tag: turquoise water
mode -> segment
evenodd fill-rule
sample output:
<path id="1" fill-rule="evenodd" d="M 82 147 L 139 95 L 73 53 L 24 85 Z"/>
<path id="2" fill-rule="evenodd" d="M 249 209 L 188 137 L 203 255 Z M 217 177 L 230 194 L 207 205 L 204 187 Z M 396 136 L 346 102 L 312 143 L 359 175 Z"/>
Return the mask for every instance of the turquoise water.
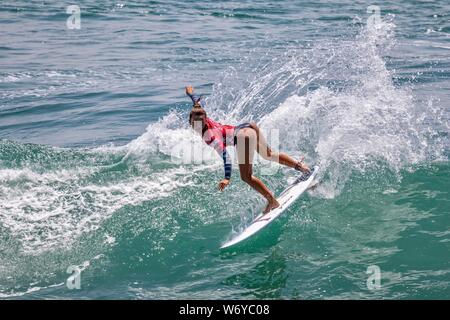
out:
<path id="1" fill-rule="evenodd" d="M 0 278 L 0 299 L 109 299 L 450 299 L 450 110 L 450 7 L 446 1 L 390 1 L 380 4 L 380 18 L 368 8 L 370 1 L 314 2 L 292 1 L 258 1 L 205 2 L 201 1 L 80 1 L 81 30 L 69 30 L 65 1 L 3 1 L 0 5 Z M 201 163 L 187 163 L 189 150 L 200 151 L 201 142 L 186 125 L 190 105 L 183 88 L 188 83 L 207 96 L 207 111 L 213 119 L 232 124 L 256 120 L 269 138 L 279 133 L 279 149 L 295 156 L 305 155 L 308 163 L 321 165 L 320 183 L 292 206 L 286 213 L 254 239 L 230 250 L 220 251 L 219 247 L 264 208 L 264 200 L 241 181 L 235 168 L 231 185 L 225 193 L 218 193 L 215 186 L 223 175 L 220 159 L 210 152 Z M 267 175 L 268 164 L 258 160 L 254 172 L 278 194 L 296 174 L 278 166 Z M 69 266 L 79 267 L 81 290 L 66 287 Z M 368 269 L 380 268 L 380 287 L 368 286 Z"/>

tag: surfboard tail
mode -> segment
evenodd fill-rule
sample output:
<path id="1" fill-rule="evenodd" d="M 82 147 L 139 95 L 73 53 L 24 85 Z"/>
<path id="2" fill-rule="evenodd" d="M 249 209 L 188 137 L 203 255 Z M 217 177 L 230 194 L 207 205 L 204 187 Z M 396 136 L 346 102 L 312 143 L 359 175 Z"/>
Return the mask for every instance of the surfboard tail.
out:
<path id="1" fill-rule="evenodd" d="M 280 203 L 280 207 L 276 208 L 265 215 L 261 214 L 244 230 L 234 238 L 221 246 L 222 249 L 233 246 L 249 238 L 271 223 L 308 189 L 313 181 L 319 169 L 316 165 L 312 171 L 308 174 L 308 178 L 305 180 L 297 180 L 283 191 L 277 199 Z M 260 218 L 264 216 L 264 220 Z"/>

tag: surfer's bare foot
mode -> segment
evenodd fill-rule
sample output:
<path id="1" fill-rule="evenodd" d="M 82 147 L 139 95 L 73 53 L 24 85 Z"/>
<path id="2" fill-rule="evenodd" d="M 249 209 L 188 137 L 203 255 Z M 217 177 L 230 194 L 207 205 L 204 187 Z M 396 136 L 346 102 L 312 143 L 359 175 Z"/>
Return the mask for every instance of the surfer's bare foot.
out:
<path id="1" fill-rule="evenodd" d="M 263 214 L 267 214 L 268 213 L 272 210 L 280 206 L 279 202 L 274 198 L 273 199 L 269 201 L 264 211 L 263 210 Z"/>
<path id="2" fill-rule="evenodd" d="M 297 163 L 295 169 L 302 172 L 302 173 L 307 174 L 311 172 L 310 168 L 305 164 L 303 163 L 304 157 L 302 157 Z"/>

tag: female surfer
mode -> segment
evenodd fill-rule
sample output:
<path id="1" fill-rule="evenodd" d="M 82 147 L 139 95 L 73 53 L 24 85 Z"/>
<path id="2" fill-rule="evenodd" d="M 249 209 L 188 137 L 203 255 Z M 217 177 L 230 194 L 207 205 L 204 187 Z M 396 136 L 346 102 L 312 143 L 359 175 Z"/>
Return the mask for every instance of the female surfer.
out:
<path id="1" fill-rule="evenodd" d="M 208 117 L 201 103 L 202 97 L 194 94 L 194 90 L 191 85 L 186 88 L 186 94 L 192 99 L 193 105 L 189 118 L 189 122 L 193 129 L 203 137 L 203 141 L 208 145 L 214 148 L 222 158 L 224 163 L 225 178 L 219 182 L 219 190 L 223 191 L 225 187 L 230 184 L 231 172 L 231 162 L 225 147 L 232 145 L 236 146 L 241 179 L 262 195 L 268 202 L 263 214 L 266 214 L 280 205 L 271 191 L 267 188 L 263 182 L 253 175 L 252 164 L 255 149 L 264 159 L 282 164 L 300 171 L 306 174 L 310 174 L 310 169 L 301 160 L 297 161 L 284 153 L 278 153 L 271 150 L 259 128 L 255 123 L 245 123 L 237 126 L 223 125 L 214 121 Z"/>

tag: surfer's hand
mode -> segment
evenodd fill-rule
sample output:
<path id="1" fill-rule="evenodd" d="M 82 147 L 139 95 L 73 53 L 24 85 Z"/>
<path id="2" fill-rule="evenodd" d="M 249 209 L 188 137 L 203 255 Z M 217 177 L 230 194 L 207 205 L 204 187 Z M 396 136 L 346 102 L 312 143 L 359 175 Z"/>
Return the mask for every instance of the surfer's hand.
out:
<path id="1" fill-rule="evenodd" d="M 303 163 L 301 163 L 300 166 L 301 169 L 300 169 L 303 173 L 307 173 L 307 174 L 311 172 L 310 168 L 305 164 Z"/>
<path id="2" fill-rule="evenodd" d="M 296 169 L 302 172 L 302 173 L 309 174 L 311 171 L 309 167 L 305 164 L 303 163 L 304 159 L 304 156 L 302 156 L 296 166 Z"/>
<path id="3" fill-rule="evenodd" d="M 228 179 L 224 179 L 220 181 L 218 187 L 220 191 L 223 191 L 227 185 L 228 186 L 230 184 L 230 180 Z"/>
<path id="4" fill-rule="evenodd" d="M 192 95 L 194 90 L 192 86 L 186 86 L 186 94 L 191 95 Z"/>

